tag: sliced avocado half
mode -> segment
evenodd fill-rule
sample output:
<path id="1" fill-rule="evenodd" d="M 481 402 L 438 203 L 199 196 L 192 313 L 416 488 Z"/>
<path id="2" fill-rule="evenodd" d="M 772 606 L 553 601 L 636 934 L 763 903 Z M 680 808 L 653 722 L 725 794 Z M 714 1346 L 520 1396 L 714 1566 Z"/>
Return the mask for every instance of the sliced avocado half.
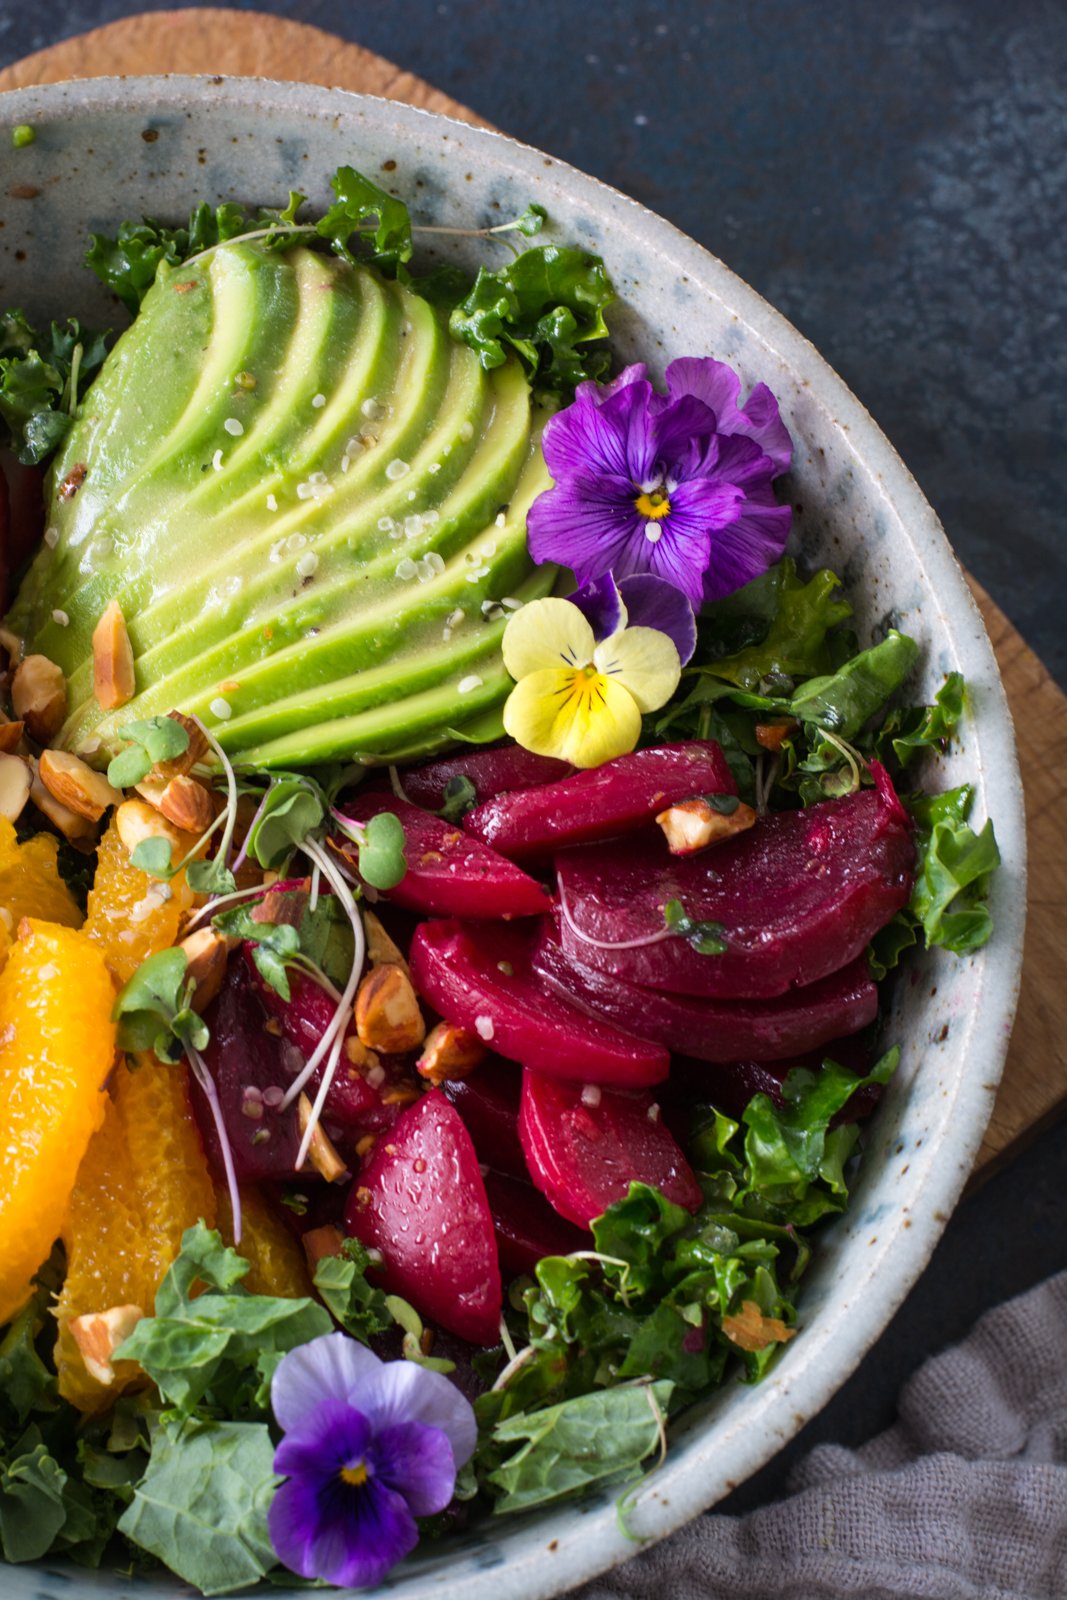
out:
<path id="1" fill-rule="evenodd" d="M 492 737 L 509 686 L 499 644 L 509 609 L 551 590 L 555 569 L 533 566 L 526 548 L 526 512 L 549 482 L 538 442 L 543 422 L 517 361 L 487 373 L 426 300 L 370 270 L 300 249 L 278 254 L 248 242 L 227 244 L 184 266 L 162 269 L 134 324 L 120 338 L 88 394 L 52 471 L 48 537 L 27 575 L 6 625 L 67 673 L 70 712 L 60 738 L 67 748 L 115 750 L 124 723 L 175 708 L 201 717 L 231 754 L 261 766 L 306 765 L 342 758 L 383 760 L 429 751 L 459 736 Z M 93 697 L 92 632 L 112 598 L 123 610 L 134 650 L 137 693 L 121 710 L 104 714 Z"/>

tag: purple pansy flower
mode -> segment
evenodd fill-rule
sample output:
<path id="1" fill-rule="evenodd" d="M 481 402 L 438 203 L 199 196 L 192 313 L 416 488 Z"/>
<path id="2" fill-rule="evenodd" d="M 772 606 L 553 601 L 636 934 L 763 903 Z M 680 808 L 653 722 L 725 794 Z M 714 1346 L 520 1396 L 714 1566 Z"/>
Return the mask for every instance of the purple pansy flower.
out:
<path id="1" fill-rule="evenodd" d="M 690 660 L 695 650 L 697 635 L 695 614 L 687 597 L 674 585 L 660 578 L 647 574 L 630 576 L 617 584 L 613 573 L 608 572 L 597 578 L 588 580 L 567 598 L 584 613 L 598 642 L 608 638 L 623 626 L 652 628 L 667 635 L 674 643 L 682 666 Z"/>
<path id="2" fill-rule="evenodd" d="M 548 420 L 543 437 L 544 456 L 556 486 L 536 499 L 528 515 L 529 548 L 535 562 L 558 561 L 583 582 L 613 570 L 617 578 L 648 572 L 680 588 L 694 606 L 735 591 L 781 557 L 791 522 L 791 508 L 776 503 L 771 484 L 791 463 L 791 442 L 774 398 L 765 385 L 757 385 L 744 406 L 739 406 L 740 380 L 730 367 L 710 358 L 680 358 L 667 366 L 665 395 L 654 390 L 641 363 L 627 368 L 610 385 L 579 384 L 574 403 Z"/>
<path id="3" fill-rule="evenodd" d="M 273 1377 L 271 1395 L 275 1417 L 286 1433 L 276 1452 L 274 1467 L 287 1481 L 277 1490 L 269 1511 L 269 1531 L 274 1550 L 285 1565 L 305 1578 L 319 1578 L 342 1587 L 374 1584 L 418 1543 L 417 1518 L 445 1509 L 452 1497 L 457 1471 L 473 1454 L 478 1430 L 470 1405 L 446 1377 L 406 1361 L 382 1362 L 372 1352 L 340 1332 L 317 1338 L 285 1355 Z"/>

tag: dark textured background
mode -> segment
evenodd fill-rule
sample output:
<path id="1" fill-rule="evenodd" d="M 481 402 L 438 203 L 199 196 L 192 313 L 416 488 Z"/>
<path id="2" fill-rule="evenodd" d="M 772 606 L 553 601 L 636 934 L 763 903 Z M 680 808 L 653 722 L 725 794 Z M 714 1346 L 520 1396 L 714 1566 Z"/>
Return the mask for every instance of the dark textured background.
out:
<path id="1" fill-rule="evenodd" d="M 880 0 L 662 0 L 657 4 L 623 0 L 322 0 L 293 4 L 254 5 L 332 30 L 423 76 L 502 128 L 628 191 L 708 246 L 788 315 L 836 367 L 896 444 L 938 511 L 959 554 L 1067 688 L 1067 447 L 1067 4 L 1062 0 Z M 789 1459 L 819 1438 L 856 1444 L 890 1421 L 898 1385 L 926 1354 L 961 1336 L 982 1309 L 1067 1265 L 1067 1129 L 1052 1131 L 959 1209 L 924 1277 L 862 1368 L 799 1440 L 723 1509 L 750 1504 L 780 1489 Z M 138 8 L 105 0 L 0 7 L 0 64 Z"/>

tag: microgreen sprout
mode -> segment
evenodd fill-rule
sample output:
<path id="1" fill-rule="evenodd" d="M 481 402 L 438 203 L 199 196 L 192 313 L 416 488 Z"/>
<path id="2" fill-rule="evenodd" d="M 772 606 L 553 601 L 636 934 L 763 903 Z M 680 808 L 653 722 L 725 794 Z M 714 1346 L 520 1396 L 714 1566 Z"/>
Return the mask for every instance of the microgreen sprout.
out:
<path id="1" fill-rule="evenodd" d="M 128 723 L 119 730 L 119 738 L 127 741 L 127 748 L 121 751 L 110 763 L 108 769 L 108 780 L 116 789 L 124 789 L 140 783 L 157 763 L 174 759 L 187 752 L 189 745 L 189 734 L 180 722 L 168 716 L 157 716 Z"/>
<path id="2" fill-rule="evenodd" d="M 404 829 L 398 818 L 391 812 L 382 812 L 369 819 L 366 824 L 357 823 L 334 808 L 332 816 L 342 834 L 358 846 L 358 871 L 361 878 L 374 889 L 388 891 L 401 882 L 407 870 Z"/>
<path id="3" fill-rule="evenodd" d="M 664 923 L 668 933 L 685 939 L 696 952 L 703 955 L 715 955 L 724 953 L 728 947 L 727 941 L 723 938 L 724 928 L 720 922 L 695 920 L 686 913 L 682 902 L 671 898 L 663 907 Z"/>

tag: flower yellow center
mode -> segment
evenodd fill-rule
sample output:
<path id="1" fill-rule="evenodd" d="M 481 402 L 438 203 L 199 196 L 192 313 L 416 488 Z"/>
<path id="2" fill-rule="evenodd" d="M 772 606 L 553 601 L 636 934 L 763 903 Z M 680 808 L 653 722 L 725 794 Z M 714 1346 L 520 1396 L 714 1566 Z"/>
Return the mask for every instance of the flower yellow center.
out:
<path id="1" fill-rule="evenodd" d="M 671 508 L 669 498 L 663 490 L 656 489 L 650 492 L 641 492 L 634 501 L 635 508 L 641 516 L 648 520 L 658 521 L 668 516 Z"/>
<path id="2" fill-rule="evenodd" d="M 561 675 L 561 682 L 555 696 L 560 703 L 561 709 L 565 706 L 575 711 L 587 711 L 600 709 L 605 701 L 602 676 L 595 665 L 587 664 Z"/>
<path id="3" fill-rule="evenodd" d="M 368 1473 L 366 1466 L 361 1461 L 358 1465 L 341 1468 L 340 1477 L 343 1482 L 351 1486 L 360 1486 L 367 1481 Z"/>

